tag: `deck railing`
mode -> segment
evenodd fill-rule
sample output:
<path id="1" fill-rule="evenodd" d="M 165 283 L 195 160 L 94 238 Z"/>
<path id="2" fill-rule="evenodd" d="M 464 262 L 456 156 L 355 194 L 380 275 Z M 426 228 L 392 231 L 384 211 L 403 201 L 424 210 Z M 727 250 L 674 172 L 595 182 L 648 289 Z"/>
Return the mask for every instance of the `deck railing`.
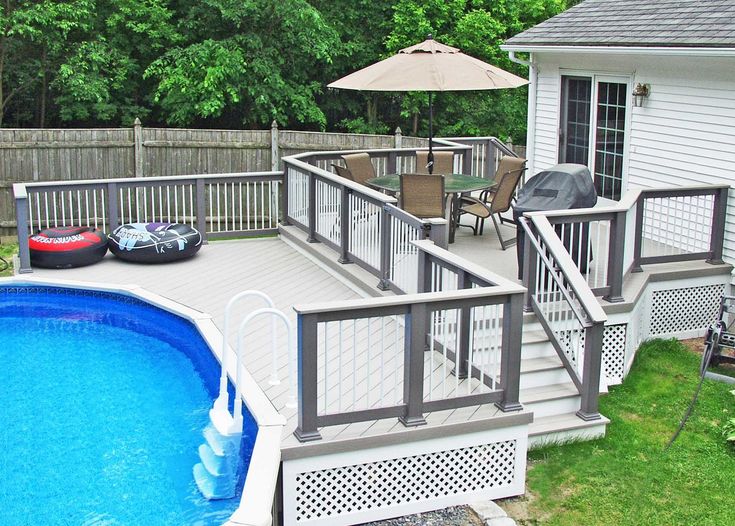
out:
<path id="1" fill-rule="evenodd" d="M 691 260 L 705 260 L 710 263 L 722 263 L 725 217 L 729 187 L 724 185 L 659 189 L 634 189 L 627 192 L 619 202 L 612 206 L 556 211 L 526 213 L 529 218 L 543 217 L 549 222 L 579 271 L 594 294 L 610 302 L 621 302 L 624 273 L 640 271 L 643 264 L 661 263 Z"/>
<path id="2" fill-rule="evenodd" d="M 40 229 L 70 225 L 97 228 L 110 233 L 121 224 L 133 222 L 176 222 L 190 224 L 201 232 L 204 240 L 238 236 L 251 236 L 277 232 L 278 221 L 281 215 L 280 187 L 283 179 L 282 172 L 257 172 L 225 174 L 158 177 L 14 184 L 13 188 L 18 226 L 20 273 L 31 272 L 27 237 Z"/>
<path id="3" fill-rule="evenodd" d="M 478 177 L 492 179 L 494 176 L 499 163 L 502 157 L 506 156 L 518 157 L 518 155 L 507 145 L 497 138 L 492 136 L 484 136 L 482 137 L 444 137 L 434 139 L 434 143 L 443 146 L 451 146 L 462 145 L 471 147 L 472 151 L 471 155 L 465 154 L 463 155 L 465 169 L 464 173 Z"/>
<path id="4" fill-rule="evenodd" d="M 306 231 L 308 242 L 320 242 L 336 251 L 340 263 L 355 263 L 379 278 L 379 287 L 384 290 L 393 290 L 399 292 L 415 292 L 415 274 L 417 251 L 412 242 L 421 239 L 431 239 L 441 245 L 446 246 L 447 224 L 445 218 L 419 219 L 398 208 L 395 198 L 343 178 L 316 165 L 333 160 L 333 153 L 287 157 L 283 159 L 285 167 L 284 202 L 284 225 L 292 224 Z M 314 164 L 306 162 L 305 156 Z"/>
<path id="5" fill-rule="evenodd" d="M 298 315 L 298 353 L 299 424 L 295 434 L 300 441 L 319 440 L 319 427 L 397 417 L 406 427 L 424 424 L 424 413 L 494 402 L 502 411 L 520 411 L 519 390 L 523 288 L 457 257 L 427 241 L 417 241 L 418 261 L 417 294 L 294 307 Z"/>

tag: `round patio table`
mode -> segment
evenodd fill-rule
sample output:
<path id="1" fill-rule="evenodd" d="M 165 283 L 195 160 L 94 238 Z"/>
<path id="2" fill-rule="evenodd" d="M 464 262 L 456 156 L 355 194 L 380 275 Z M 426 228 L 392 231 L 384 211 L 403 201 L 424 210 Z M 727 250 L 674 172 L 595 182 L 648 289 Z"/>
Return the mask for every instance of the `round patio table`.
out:
<path id="1" fill-rule="evenodd" d="M 449 233 L 449 243 L 454 243 L 454 236 L 459 220 L 459 198 L 461 194 L 488 189 L 495 185 L 495 181 L 482 178 L 470 176 L 463 174 L 448 174 L 444 175 L 445 181 L 445 193 L 452 195 L 451 204 L 449 208 L 449 222 L 450 226 Z M 397 173 L 369 179 L 365 183 L 372 187 L 394 193 L 400 191 L 400 177 Z"/>

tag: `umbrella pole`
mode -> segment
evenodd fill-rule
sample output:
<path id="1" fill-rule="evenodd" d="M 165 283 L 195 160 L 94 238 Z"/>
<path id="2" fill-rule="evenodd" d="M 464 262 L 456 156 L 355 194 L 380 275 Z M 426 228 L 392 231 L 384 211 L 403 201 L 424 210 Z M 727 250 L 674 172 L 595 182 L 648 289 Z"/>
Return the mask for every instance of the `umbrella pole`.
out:
<path id="1" fill-rule="evenodd" d="M 428 159 L 428 169 L 429 175 L 433 173 L 434 160 L 432 142 L 433 144 L 433 113 L 432 96 L 432 92 L 428 92 L 429 100 L 429 151 L 427 159 Z"/>

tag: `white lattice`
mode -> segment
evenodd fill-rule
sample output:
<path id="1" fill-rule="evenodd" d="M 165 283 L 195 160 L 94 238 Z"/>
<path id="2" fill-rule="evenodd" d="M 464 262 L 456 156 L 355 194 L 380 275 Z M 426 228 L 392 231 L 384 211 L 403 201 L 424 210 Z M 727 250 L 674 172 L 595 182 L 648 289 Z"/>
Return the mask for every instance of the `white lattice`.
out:
<path id="1" fill-rule="evenodd" d="M 720 298 L 724 291 L 724 283 L 705 286 L 653 291 L 652 296 L 651 321 L 650 336 L 655 337 L 661 335 L 665 335 L 681 333 L 688 331 L 704 331 L 716 319 L 719 307 Z"/>
<path id="2" fill-rule="evenodd" d="M 607 379 L 608 385 L 612 385 L 622 383 L 625 371 L 626 332 L 627 324 L 619 324 L 606 326 L 604 331 L 602 353 L 602 370 Z"/>
<path id="3" fill-rule="evenodd" d="M 465 493 L 470 493 L 513 484 L 515 477 L 516 439 L 450 450 L 302 473 L 296 474 L 296 521 L 300 523 L 341 515 L 429 500 Z"/>

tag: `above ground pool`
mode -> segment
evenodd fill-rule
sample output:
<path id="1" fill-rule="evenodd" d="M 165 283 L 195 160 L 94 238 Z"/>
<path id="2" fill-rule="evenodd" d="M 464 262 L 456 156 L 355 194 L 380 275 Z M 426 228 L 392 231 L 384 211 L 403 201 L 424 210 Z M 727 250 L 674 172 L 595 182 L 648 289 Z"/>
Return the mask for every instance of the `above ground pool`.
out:
<path id="1" fill-rule="evenodd" d="M 0 478 L 0 524 L 4 526 L 107 525 L 198 525 L 223 524 L 238 507 L 241 495 L 229 500 L 208 501 L 201 496 L 192 477 L 192 468 L 199 460 L 197 452 L 218 385 L 219 365 L 192 322 L 131 297 L 110 293 L 41 286 L 0 286 Z M 250 415 L 245 413 L 242 473 L 246 473 L 258 427 Z"/>

